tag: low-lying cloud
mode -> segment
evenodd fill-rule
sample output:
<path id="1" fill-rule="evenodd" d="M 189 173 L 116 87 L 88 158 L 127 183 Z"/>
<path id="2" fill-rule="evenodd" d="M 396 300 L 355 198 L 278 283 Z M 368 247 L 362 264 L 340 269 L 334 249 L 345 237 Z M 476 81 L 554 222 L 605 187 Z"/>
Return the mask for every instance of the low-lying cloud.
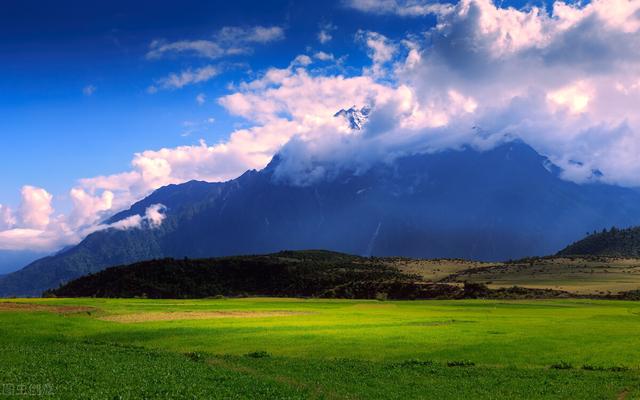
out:
<path id="1" fill-rule="evenodd" d="M 282 151 L 293 161 L 282 164 L 281 176 L 290 176 L 293 182 L 308 182 L 309 176 L 321 177 L 338 168 L 363 169 L 370 162 L 390 159 L 410 152 L 428 152 L 470 144 L 480 148 L 490 147 L 507 137 L 520 137 L 561 167 L 565 178 L 579 182 L 596 180 L 628 186 L 640 185 L 640 121 L 634 106 L 640 102 L 640 46 L 640 1 L 596 1 L 584 6 L 556 2 L 550 13 L 535 7 L 525 10 L 499 8 L 490 0 L 464 0 L 443 10 L 431 10 L 438 16 L 438 25 L 429 31 L 394 42 L 377 33 L 361 32 L 357 35 L 369 48 L 373 66 L 363 71 L 364 76 L 371 77 L 384 88 L 357 105 L 369 104 L 374 107 L 370 122 L 362 132 L 345 136 L 336 130 L 332 136 L 322 132 L 301 134 Z M 258 94 L 248 92 L 237 96 L 236 103 L 252 98 L 261 107 L 248 109 L 269 111 L 268 104 L 261 104 L 277 86 Z M 268 115 L 252 116 L 257 121 L 270 119 Z M 400 4 L 396 2 L 365 2 L 370 3 Z M 394 47 L 400 55 L 392 57 Z"/>
<path id="2" fill-rule="evenodd" d="M 53 196 L 43 189 L 25 185 L 22 190 L 22 200 L 19 209 L 15 211 L 0 204 L 0 250 L 17 251 L 21 250 L 40 251 L 51 251 L 67 245 L 75 244 L 91 233 L 102 230 L 109 229 L 125 230 L 132 229 L 154 229 L 161 226 L 166 217 L 166 207 L 161 204 L 155 204 L 147 208 L 144 215 L 134 215 L 111 224 L 106 225 L 99 223 L 100 219 L 108 215 L 112 209 L 111 204 L 113 197 L 113 193 L 105 190 L 100 197 L 92 196 L 80 188 L 75 188 L 70 192 L 74 205 L 73 211 L 68 216 L 62 215 L 53 216 L 54 210 L 51 203 Z"/>
<path id="3" fill-rule="evenodd" d="M 146 228 L 154 229 L 160 227 L 166 216 L 166 207 L 161 204 L 155 204 L 148 207 L 145 212 L 145 215 L 141 216 L 136 214 L 108 225 L 99 225 L 97 230 L 109 229 L 111 228 L 120 230 L 124 230 Z"/>

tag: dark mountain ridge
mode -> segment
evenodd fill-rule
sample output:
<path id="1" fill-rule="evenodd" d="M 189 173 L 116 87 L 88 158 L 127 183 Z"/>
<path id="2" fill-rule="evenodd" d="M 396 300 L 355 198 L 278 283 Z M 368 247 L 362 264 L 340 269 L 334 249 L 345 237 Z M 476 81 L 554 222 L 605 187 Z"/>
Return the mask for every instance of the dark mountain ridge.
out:
<path id="1" fill-rule="evenodd" d="M 74 278 L 106 268 L 156 258 L 200 258 L 247 254 L 265 254 L 287 249 L 319 248 L 353 254 L 381 256 L 404 256 L 418 258 L 461 258 L 483 260 L 501 260 L 554 253 L 586 232 L 614 225 L 623 227 L 640 224 L 640 195 L 636 190 L 597 183 L 578 184 L 560 179 L 559 170 L 526 144 L 518 141 L 500 145 L 491 150 L 481 152 L 471 148 L 405 156 L 390 163 L 376 163 L 364 172 L 344 170 L 333 177 L 307 186 L 296 186 L 274 176 L 280 160 L 277 156 L 263 171 L 249 171 L 238 178 L 224 183 L 191 182 L 161 188 L 126 211 L 114 215 L 107 223 L 117 222 L 133 215 L 142 215 L 153 204 L 166 205 L 166 217 L 160 227 L 124 230 L 110 229 L 91 234 L 78 245 L 60 254 L 39 260 L 19 271 L 0 279 L 0 295 L 37 295 Z"/>

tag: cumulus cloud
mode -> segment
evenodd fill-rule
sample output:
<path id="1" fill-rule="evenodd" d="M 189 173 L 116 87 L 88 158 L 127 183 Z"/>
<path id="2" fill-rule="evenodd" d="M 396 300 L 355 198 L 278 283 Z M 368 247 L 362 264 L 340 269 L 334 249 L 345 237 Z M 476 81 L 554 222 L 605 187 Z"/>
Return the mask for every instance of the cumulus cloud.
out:
<path id="1" fill-rule="evenodd" d="M 162 40 L 155 40 L 150 44 L 150 48 L 146 55 L 147 59 L 159 59 L 172 54 L 181 54 L 211 59 L 215 59 L 227 56 L 250 53 L 252 50 L 252 45 L 259 44 L 265 44 L 284 39 L 284 32 L 283 28 L 276 26 L 265 27 L 263 26 L 254 26 L 252 27 L 224 27 L 214 34 L 212 39 L 184 40 L 169 42 Z"/>
<path id="2" fill-rule="evenodd" d="M 356 39 L 366 45 L 369 57 L 370 57 L 373 63 L 371 67 L 365 69 L 365 73 L 369 73 L 376 77 L 380 78 L 386 76 L 385 64 L 386 64 L 393 60 L 398 50 L 396 44 L 391 42 L 388 38 L 381 34 L 376 32 L 359 30 L 356 34 Z"/>
<path id="3" fill-rule="evenodd" d="M 334 61 L 335 59 L 334 55 L 330 53 L 328 53 L 321 51 L 317 51 L 319 52 L 314 53 L 314 58 L 315 58 L 321 61 Z"/>
<path id="4" fill-rule="evenodd" d="M 355 134 L 332 128 L 326 118 L 330 113 L 319 103 L 303 108 L 297 101 L 314 90 L 316 83 L 339 85 L 347 92 L 352 79 L 317 76 L 306 79 L 304 84 L 294 89 L 289 86 L 291 76 L 281 70 L 271 70 L 262 78 L 242 86 L 240 92 L 224 97 L 220 102 L 231 112 L 258 123 L 265 129 L 284 115 L 291 121 L 317 120 L 322 122 L 296 135 L 283 150 L 282 173 L 295 179 L 325 176 L 330 167 L 314 162 L 319 160 L 361 168 L 374 160 L 383 160 L 411 152 L 434 151 L 469 144 L 482 148 L 489 148 L 507 137 L 520 137 L 563 168 L 565 177 L 579 182 L 596 179 L 624 185 L 640 185 L 640 162 L 635 155 L 640 151 L 640 122 L 634 108 L 638 103 L 640 58 L 638 54 L 640 1 L 596 1 L 583 6 L 556 2 L 550 12 L 534 7 L 523 10 L 499 7 L 489 0 L 464 0 L 443 10 L 433 9 L 439 21 L 433 29 L 396 42 L 376 32 L 359 31 L 355 38 L 366 45 L 373 65 L 364 69 L 362 77 L 368 77 L 378 90 L 368 96 L 354 96 L 353 104 L 374 106 L 370 122 L 363 132 Z"/>
<path id="5" fill-rule="evenodd" d="M 53 196 L 44 189 L 31 186 L 24 186 L 21 191 L 22 201 L 20 209 L 21 224 L 25 227 L 37 229 L 46 227 L 50 221 L 51 214 L 53 214 L 53 208 L 51 204 Z"/>
<path id="6" fill-rule="evenodd" d="M 402 116 L 415 122 L 415 128 L 429 127 L 431 118 L 421 118 L 442 110 L 441 124 L 449 138 L 457 136 L 453 129 L 468 132 L 457 140 L 471 141 L 476 139 L 470 127 L 477 126 L 494 135 L 515 134 L 557 162 L 573 180 L 591 179 L 593 170 L 603 171 L 605 181 L 629 185 L 639 185 L 640 163 L 632 161 L 639 148 L 640 122 L 632 104 L 637 104 L 640 92 L 632 88 L 640 71 L 640 56 L 637 51 L 640 38 L 638 20 L 640 1 L 595 1 L 583 6 L 556 2 L 550 13 L 535 7 L 525 10 L 499 7 L 489 0 L 463 0 L 452 11 L 439 15 L 437 26 L 425 34 L 427 40 L 410 49 L 406 59 L 396 65 L 395 78 L 410 89 L 415 103 L 414 111 Z M 452 113 L 457 102 L 466 112 L 461 114 Z"/>
<path id="7" fill-rule="evenodd" d="M 5 206 L 0 206 L 0 250 L 48 250 L 64 244 L 65 238 L 69 234 L 69 230 L 59 217 L 52 217 L 54 210 L 52 206 L 53 196 L 44 189 L 31 186 L 24 186 L 21 191 L 21 204 L 16 212 Z"/>
<path id="8" fill-rule="evenodd" d="M 12 210 L 8 207 L 0 204 L 0 231 L 12 228 L 16 223 L 16 219 L 14 215 Z"/>
<path id="9" fill-rule="evenodd" d="M 99 196 L 89 194 L 85 189 L 78 187 L 71 189 L 69 194 L 73 204 L 73 210 L 69 217 L 69 223 L 74 228 L 78 228 L 84 226 L 93 224 L 106 212 L 112 209 L 114 194 L 108 190 L 103 191 Z"/>
<path id="10" fill-rule="evenodd" d="M 312 57 L 310 57 L 306 55 L 299 55 L 294 58 L 290 65 L 293 66 L 298 66 L 305 67 L 309 65 L 313 62 L 311 58 Z"/>
<path id="11" fill-rule="evenodd" d="M 43 189 L 26 185 L 22 190 L 22 199 L 17 214 L 5 206 L 0 205 L 0 250 L 24 250 L 53 251 L 67 245 L 76 244 L 89 234 L 100 230 L 112 228 L 121 230 L 138 228 L 143 229 L 160 227 L 165 218 L 166 207 L 161 204 L 156 204 L 147 208 L 145 215 L 141 216 L 136 215 L 110 225 L 99 224 L 100 219 L 106 217 L 109 211 L 113 211 L 112 203 L 114 195 L 109 191 L 103 191 L 100 196 L 90 194 L 84 188 L 74 188 L 69 192 L 73 203 L 73 210 L 68 216 L 60 215 L 53 217 L 54 210 L 51 204 L 53 196 Z"/>

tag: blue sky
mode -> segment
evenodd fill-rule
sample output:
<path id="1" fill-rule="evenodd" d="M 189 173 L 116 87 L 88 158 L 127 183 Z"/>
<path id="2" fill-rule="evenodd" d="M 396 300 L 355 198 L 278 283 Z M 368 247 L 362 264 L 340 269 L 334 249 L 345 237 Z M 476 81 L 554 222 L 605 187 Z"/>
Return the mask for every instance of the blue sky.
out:
<path id="1" fill-rule="evenodd" d="M 114 173 L 128 168 L 133 152 L 192 143 L 204 137 L 209 143 L 224 139 L 240 120 L 229 116 L 214 100 L 227 91 L 227 84 L 248 79 L 268 67 L 284 67 L 297 55 L 310 48 L 348 56 L 346 64 L 357 69 L 368 61 L 361 46 L 353 41 L 357 29 L 372 30 L 394 37 L 429 28 L 435 21 L 434 17 L 404 18 L 393 15 L 374 15 L 353 11 L 339 2 L 295 1 L 135 1 L 111 1 L 107 2 L 10 0 L 4 1 L 0 21 L 0 132 L 4 149 L 0 158 L 0 203 L 18 204 L 21 186 L 28 184 L 46 188 L 61 197 L 78 178 Z M 286 39 L 263 45 L 253 46 L 253 53 L 215 60 L 225 71 L 209 81 L 180 89 L 149 94 L 146 89 L 157 79 L 185 68 L 208 64 L 208 60 L 186 57 L 172 57 L 160 60 L 149 60 L 144 57 L 152 40 L 206 39 L 225 26 L 251 27 L 256 25 L 283 27 Z M 202 121 L 212 117 L 217 121 L 184 138 L 185 121 Z M 331 23 L 333 40 L 325 44 L 319 43 L 317 37 L 320 27 Z M 205 93 L 207 101 L 201 106 L 194 99 L 200 93 Z M 94 87 L 92 95 L 83 94 L 83 88 Z"/>

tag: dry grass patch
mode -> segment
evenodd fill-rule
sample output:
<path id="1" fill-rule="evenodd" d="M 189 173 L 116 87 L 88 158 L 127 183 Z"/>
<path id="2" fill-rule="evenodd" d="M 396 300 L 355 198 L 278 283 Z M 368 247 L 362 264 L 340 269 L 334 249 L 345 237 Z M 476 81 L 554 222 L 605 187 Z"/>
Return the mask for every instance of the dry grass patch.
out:
<path id="1" fill-rule="evenodd" d="M 79 306 L 45 305 L 39 304 L 7 302 L 0 302 L 0 312 L 49 312 L 63 314 L 97 311 L 97 309 L 93 307 Z"/>
<path id="2" fill-rule="evenodd" d="M 279 317 L 284 317 L 311 314 L 304 312 L 282 311 L 211 311 L 207 312 L 153 312 L 129 314 L 105 316 L 99 319 L 107 321 L 123 323 L 136 323 L 162 321 L 189 320 L 217 319 L 224 318 L 256 318 Z"/>
<path id="3" fill-rule="evenodd" d="M 396 259 L 389 259 L 386 264 L 397 268 L 404 273 L 418 275 L 428 281 L 437 282 L 453 274 L 464 271 L 491 266 L 500 265 L 495 263 L 488 263 L 454 259 L 437 259 L 429 260 L 407 259 L 398 258 Z"/>

